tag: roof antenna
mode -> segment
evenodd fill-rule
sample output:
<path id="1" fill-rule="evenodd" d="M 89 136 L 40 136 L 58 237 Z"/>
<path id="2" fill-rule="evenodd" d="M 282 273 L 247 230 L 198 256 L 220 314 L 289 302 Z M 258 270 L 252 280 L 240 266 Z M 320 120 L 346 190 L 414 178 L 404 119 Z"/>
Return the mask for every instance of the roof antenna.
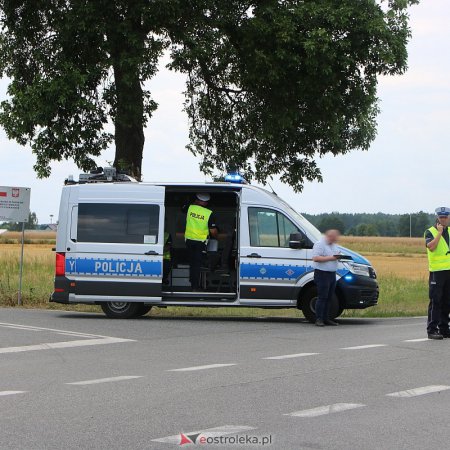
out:
<path id="1" fill-rule="evenodd" d="M 276 192 L 274 190 L 270 183 L 267 183 L 272 191 L 272 193 L 276 196 L 278 196 Z"/>

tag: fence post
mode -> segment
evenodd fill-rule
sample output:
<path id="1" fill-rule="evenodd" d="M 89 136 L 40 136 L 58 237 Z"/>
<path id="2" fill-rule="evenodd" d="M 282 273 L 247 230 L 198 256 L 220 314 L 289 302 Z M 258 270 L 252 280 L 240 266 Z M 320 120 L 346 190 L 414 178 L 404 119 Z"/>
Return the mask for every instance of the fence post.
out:
<path id="1" fill-rule="evenodd" d="M 20 265 L 19 280 L 18 301 L 18 306 L 22 305 L 22 284 L 23 268 L 24 248 L 24 240 L 25 222 L 22 222 L 22 226 L 21 247 Z"/>

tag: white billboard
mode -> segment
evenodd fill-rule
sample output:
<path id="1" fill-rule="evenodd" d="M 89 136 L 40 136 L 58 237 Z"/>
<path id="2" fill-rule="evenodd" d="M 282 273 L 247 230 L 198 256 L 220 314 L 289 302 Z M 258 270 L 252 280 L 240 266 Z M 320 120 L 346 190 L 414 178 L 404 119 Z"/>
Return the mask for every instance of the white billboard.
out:
<path id="1" fill-rule="evenodd" d="M 0 186 L 0 221 L 23 222 L 28 222 L 30 210 L 30 195 L 31 189 L 23 187 L 12 187 Z"/>

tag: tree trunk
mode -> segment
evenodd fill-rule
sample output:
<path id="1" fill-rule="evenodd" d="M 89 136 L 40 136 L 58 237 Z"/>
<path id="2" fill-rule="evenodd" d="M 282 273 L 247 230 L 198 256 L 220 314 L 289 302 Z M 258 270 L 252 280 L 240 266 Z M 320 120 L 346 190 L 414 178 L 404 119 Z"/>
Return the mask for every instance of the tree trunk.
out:
<path id="1" fill-rule="evenodd" d="M 144 120 L 143 99 L 143 93 L 138 68 L 132 66 L 125 69 L 120 67 L 120 62 L 114 66 L 114 71 L 117 102 L 115 120 L 115 137 L 116 151 L 115 155 L 114 166 L 120 169 L 129 169 L 130 175 L 141 181 L 141 171 L 144 141 L 145 141 L 143 127 Z"/>
<path id="2" fill-rule="evenodd" d="M 119 2 L 120 15 L 117 11 L 117 3 L 106 0 L 101 3 L 106 27 L 106 36 L 109 47 L 114 76 L 115 93 L 114 118 L 116 151 L 115 155 L 114 166 L 119 169 L 128 170 L 131 176 L 140 181 L 144 141 L 144 95 L 141 83 L 140 65 L 144 54 L 146 33 L 142 30 L 140 9 L 130 0 L 126 2 Z"/>

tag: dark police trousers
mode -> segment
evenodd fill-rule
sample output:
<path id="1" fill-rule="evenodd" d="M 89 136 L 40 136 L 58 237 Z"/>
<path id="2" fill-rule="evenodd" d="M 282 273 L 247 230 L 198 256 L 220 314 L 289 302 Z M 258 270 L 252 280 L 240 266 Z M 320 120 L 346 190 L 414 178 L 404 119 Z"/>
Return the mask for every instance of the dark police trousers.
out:
<path id="1" fill-rule="evenodd" d="M 201 266 L 203 258 L 203 253 L 206 248 L 205 242 L 201 241 L 186 239 L 186 246 L 189 254 L 190 276 L 190 281 L 192 289 L 198 290 L 200 284 L 200 280 Z"/>
<path id="2" fill-rule="evenodd" d="M 314 272 L 314 280 L 317 287 L 318 296 L 315 308 L 316 314 L 317 319 L 325 320 L 329 320 L 329 306 L 332 300 L 335 291 L 336 283 L 336 272 L 323 271 L 316 269 Z"/>
<path id="3" fill-rule="evenodd" d="M 429 293 L 430 301 L 428 311 L 428 318 L 427 329 L 428 333 L 433 333 L 439 330 L 442 333 L 449 333 L 450 294 L 450 270 L 445 270 L 443 271 L 430 272 L 429 283 Z"/>

